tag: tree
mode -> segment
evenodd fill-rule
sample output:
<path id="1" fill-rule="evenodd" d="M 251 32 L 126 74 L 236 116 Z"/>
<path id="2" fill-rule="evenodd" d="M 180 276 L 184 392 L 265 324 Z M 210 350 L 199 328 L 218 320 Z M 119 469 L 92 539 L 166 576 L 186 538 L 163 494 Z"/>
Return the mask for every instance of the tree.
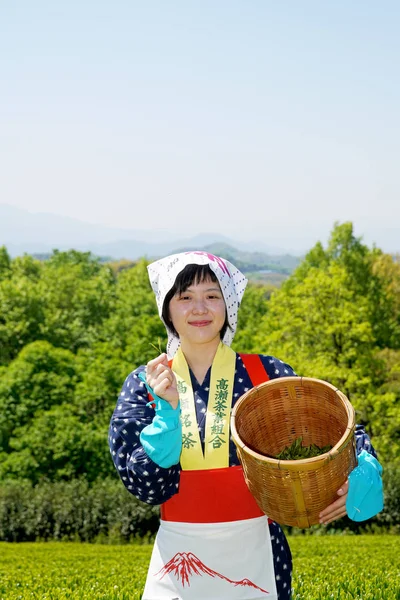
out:
<path id="1" fill-rule="evenodd" d="M 113 467 L 106 441 L 106 431 L 96 429 L 90 422 L 84 423 L 67 404 L 60 406 L 55 406 L 49 410 L 38 412 L 27 427 L 16 427 L 14 436 L 10 441 L 11 452 L 7 455 L 3 455 L 0 468 L 0 479 L 16 478 L 21 479 L 28 479 L 35 484 L 44 480 L 56 481 L 61 480 L 70 480 L 84 475 L 89 482 L 112 474 Z"/>
<path id="2" fill-rule="evenodd" d="M 43 318 L 40 329 L 40 337 L 49 341 L 52 345 L 69 349 L 75 354 L 79 348 L 88 347 L 95 341 L 102 326 L 103 321 L 109 317 L 113 306 L 114 286 L 114 278 L 110 269 L 97 261 L 88 253 L 80 253 L 75 251 L 63 252 L 56 252 L 45 265 L 40 283 L 40 291 L 43 304 Z"/>
<path id="3" fill-rule="evenodd" d="M 0 247 L 0 281 L 4 279 L 9 277 L 11 274 L 11 260 L 9 255 L 5 246 L 4 245 Z"/>
<path id="4" fill-rule="evenodd" d="M 76 383 L 76 370 L 75 357 L 70 351 L 53 347 L 48 342 L 38 341 L 27 345 L 3 372 L 0 381 L 0 450 L 7 452 L 11 451 L 10 440 L 15 434 L 15 429 L 29 424 L 38 411 L 48 410 L 55 405 L 67 404 L 73 402 L 73 393 Z"/>
<path id="5" fill-rule="evenodd" d="M 257 336 L 260 322 L 267 314 L 270 296 L 273 288 L 262 285 L 256 285 L 249 283 L 245 291 L 238 315 L 238 319 L 237 332 L 235 336 L 233 344 L 240 352 L 249 353 L 253 352 L 258 353 L 267 353 L 267 341 Z"/>
<path id="6" fill-rule="evenodd" d="M 371 282 L 372 323 L 377 344 L 382 349 L 387 348 L 396 349 L 400 349 L 400 260 L 399 256 L 395 257 L 381 252 L 376 252 L 372 264 L 370 280 Z"/>
<path id="7" fill-rule="evenodd" d="M 112 313 L 102 329 L 102 340 L 107 342 L 117 350 L 120 354 L 133 368 L 146 363 L 157 355 L 159 345 L 164 352 L 166 345 L 166 330 L 159 317 L 155 300 L 149 281 L 147 270 L 147 262 L 142 260 L 134 267 L 119 274 L 115 291 L 115 300 Z"/>
<path id="8" fill-rule="evenodd" d="M 74 410 L 83 423 L 89 423 L 92 427 L 102 431 L 104 436 L 107 430 L 111 415 L 115 407 L 119 393 L 126 378 L 134 367 L 122 357 L 120 352 L 116 351 L 111 344 L 104 342 L 97 344 L 90 349 L 84 349 L 79 351 L 76 362 L 78 379 L 74 394 Z"/>
<path id="9" fill-rule="evenodd" d="M 331 382 L 347 395 L 356 409 L 357 421 L 365 424 L 384 460 L 392 460 L 400 451 L 399 426 L 400 419 L 398 384 L 400 340 L 400 269 L 398 261 L 376 248 L 370 249 L 354 236 L 352 224 L 335 225 L 326 250 L 319 242 L 307 255 L 304 261 L 284 285 L 272 295 L 266 316 L 261 321 L 254 345 L 259 346 L 263 340 L 269 339 L 271 352 L 287 362 L 301 375 L 314 377 Z"/>
<path id="10" fill-rule="evenodd" d="M 315 268 L 309 269 L 307 276 L 292 289 L 283 288 L 272 295 L 267 315 L 261 321 L 258 334 L 255 339 L 259 346 L 263 340 L 268 340 L 270 352 L 290 364 L 298 374 L 324 379 L 331 382 L 349 396 L 354 393 L 363 394 L 371 386 L 375 370 L 374 343 L 371 326 L 368 319 L 368 300 L 362 297 L 358 297 L 348 284 L 348 275 L 342 266 L 333 263 L 326 271 Z"/>
<path id="11" fill-rule="evenodd" d="M 330 265 L 335 264 L 340 265 L 351 277 L 347 283 L 351 288 L 358 293 L 367 293 L 369 289 L 369 278 L 371 274 L 371 265 L 374 252 L 361 242 L 363 241 L 354 235 L 352 222 L 346 222 L 341 224 L 335 223 L 328 242 L 326 250 L 319 241 L 307 254 L 303 261 L 284 285 L 289 288 L 293 287 L 303 280 L 308 274 L 310 270 L 316 268 L 320 270 L 326 271 Z"/>
<path id="12" fill-rule="evenodd" d="M 0 364 L 5 365 L 15 358 L 24 346 L 41 338 L 41 328 L 44 318 L 43 303 L 38 284 L 38 273 L 37 266 L 32 259 L 24 258 L 13 261 L 10 267 L 2 271 L 8 275 L 1 278 L 0 272 Z"/>

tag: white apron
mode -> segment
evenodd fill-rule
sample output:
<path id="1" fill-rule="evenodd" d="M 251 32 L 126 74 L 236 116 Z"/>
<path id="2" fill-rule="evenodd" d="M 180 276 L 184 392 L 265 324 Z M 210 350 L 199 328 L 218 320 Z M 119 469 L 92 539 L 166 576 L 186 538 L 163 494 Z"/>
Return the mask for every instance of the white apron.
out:
<path id="1" fill-rule="evenodd" d="M 177 523 L 162 521 L 155 541 L 145 588 L 142 600 L 259 600 L 264 599 L 277 600 L 271 543 L 267 518 L 266 516 L 248 520 L 224 523 L 200 524 Z"/>
<path id="2" fill-rule="evenodd" d="M 142 600 L 277 600 L 271 541 L 267 517 L 261 513 L 245 484 L 241 467 L 204 471 L 182 471 L 179 493 L 166 503 L 166 510 L 162 510 L 162 518 L 154 546 Z M 206 522 L 208 519 L 219 520 L 219 522 Z M 182 518 L 187 522 L 178 522 L 176 518 Z M 243 520 L 235 518 L 244 514 Z M 221 520 L 225 513 L 226 521 Z M 196 518 L 202 522 L 193 522 Z"/>

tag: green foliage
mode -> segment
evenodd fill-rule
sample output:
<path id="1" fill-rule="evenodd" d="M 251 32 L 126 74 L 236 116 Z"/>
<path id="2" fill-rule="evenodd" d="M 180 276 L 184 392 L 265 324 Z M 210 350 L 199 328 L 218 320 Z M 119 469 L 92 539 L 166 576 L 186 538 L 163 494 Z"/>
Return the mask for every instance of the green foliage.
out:
<path id="1" fill-rule="evenodd" d="M 25 277 L 31 281 L 37 283 L 40 279 L 42 272 L 42 266 L 40 262 L 29 255 L 23 255 L 15 258 L 12 262 L 11 267 L 12 275 L 15 280 L 21 277 Z"/>
<path id="2" fill-rule="evenodd" d="M 140 502 L 127 492 L 116 477 L 99 479 L 91 485 L 84 476 L 68 482 L 44 483 L 34 486 L 27 480 L 10 481 L 0 486 L 0 540 L 18 542 L 39 540 L 77 540 L 90 542 L 109 539 L 120 543 L 154 534 L 158 527 L 158 509 Z"/>
<path id="3" fill-rule="evenodd" d="M 399 578 L 400 574 L 400 564 L 398 552 L 400 548 L 400 540 L 395 536 L 366 536 L 333 536 L 317 537 L 301 536 L 290 540 L 294 559 L 293 600 L 348 600 L 352 599 L 373 600 L 400 600 Z"/>
<path id="4" fill-rule="evenodd" d="M 64 252 L 56 252 L 52 258 L 44 264 L 43 275 L 40 282 L 41 294 L 43 305 L 43 320 L 41 328 L 41 337 L 47 340 L 54 345 L 63 347 L 75 352 L 80 348 L 90 346 L 96 339 L 102 324 L 110 314 L 113 306 L 114 280 L 111 270 L 92 258 L 90 253 L 79 253 L 75 251 Z"/>
<path id="5" fill-rule="evenodd" d="M 38 490 L 48 482 L 63 485 L 84 474 L 91 486 L 115 472 L 107 446 L 108 423 L 124 380 L 131 370 L 155 357 L 159 340 L 165 349 L 166 333 L 159 316 L 147 273 L 147 262 L 104 264 L 89 253 L 56 251 L 43 262 L 27 255 L 11 260 L 4 246 L 0 251 L 0 482 L 28 480 Z M 378 524 L 397 528 L 399 524 L 399 510 L 395 500 L 399 492 L 399 472 L 394 468 L 400 452 L 400 260 L 364 244 L 354 235 L 351 223 L 335 225 L 326 248 L 318 242 L 279 290 L 270 286 L 249 284 L 242 302 L 234 348 L 239 351 L 272 354 L 290 364 L 298 374 L 327 380 L 347 394 L 355 407 L 358 421 L 366 425 L 383 465 L 387 495 L 387 506 Z M 253 253 L 249 260 L 260 268 L 263 258 Z"/>
<path id="6" fill-rule="evenodd" d="M 44 318 L 43 303 L 37 282 L 36 269 L 23 269 L 24 264 L 28 262 L 31 267 L 33 260 L 16 259 L 7 277 L 0 279 L 0 365 L 5 365 L 15 358 L 25 345 L 42 338 L 41 327 Z"/>
<path id="7" fill-rule="evenodd" d="M 335 226 L 326 249 L 319 243 L 308 253 L 303 262 L 283 286 L 272 294 L 267 313 L 260 321 L 254 344 L 257 348 L 268 339 L 268 353 L 274 354 L 287 362 L 301 375 L 319 378 L 331 382 L 347 395 L 356 409 L 357 421 L 365 424 L 383 461 L 390 462 L 400 451 L 399 357 L 400 341 L 400 264 L 377 249 L 370 249 L 354 236 L 352 224 L 346 223 Z"/>
<path id="8" fill-rule="evenodd" d="M 155 299 L 149 281 L 147 271 L 147 263 L 142 260 L 133 268 L 121 272 L 116 283 L 114 312 L 104 325 L 102 332 L 102 339 L 109 341 L 113 348 L 118 351 L 123 358 L 135 366 L 145 364 L 156 355 L 152 344 L 157 344 L 158 339 L 162 339 L 162 346 L 166 347 L 166 331 L 158 315 Z"/>
<path id="9" fill-rule="evenodd" d="M 11 260 L 9 255 L 5 246 L 1 246 L 0 249 L 0 281 L 10 276 L 11 272 Z"/>
<path id="10" fill-rule="evenodd" d="M 137 261 L 134 261 L 126 259 L 120 259 L 122 260 L 114 261 L 110 262 L 109 265 L 111 269 L 115 276 L 118 276 L 119 273 L 124 270 L 130 269 L 134 267 Z"/>
<path id="11" fill-rule="evenodd" d="M 75 356 L 67 350 L 55 348 L 47 342 L 36 341 L 25 346 L 18 356 L 3 372 L 0 382 L 0 451 L 6 452 L 10 451 L 10 440 L 15 434 L 15 428 L 26 427 L 27 431 L 31 422 L 38 412 L 49 410 L 55 405 L 66 404 L 72 401 L 75 384 Z"/>
<path id="12" fill-rule="evenodd" d="M 320 455 L 327 452 L 332 449 L 332 445 L 323 446 L 322 448 L 317 446 L 316 444 L 312 444 L 308 446 L 302 446 L 302 435 L 293 441 L 291 445 L 286 447 L 275 456 L 276 459 L 283 460 L 298 460 L 312 458 Z"/>
<path id="13" fill-rule="evenodd" d="M 15 258 L 11 264 L 11 275 L 4 278 L 0 277 L 0 364 L 7 364 L 14 359 L 25 345 L 38 340 L 45 340 L 57 347 L 62 347 L 74 352 L 83 347 L 89 347 L 95 340 L 102 323 L 109 315 L 112 309 L 114 288 L 114 277 L 109 267 L 102 265 L 88 253 L 80 253 L 72 250 L 68 252 L 56 252 L 45 264 L 28 256 Z M 7 262 L 3 251 L 0 260 L 3 264 Z"/>
<path id="14" fill-rule="evenodd" d="M 62 405 L 40 413 L 31 421 L 29 428 L 24 427 L 16 428 L 14 435 L 10 440 L 10 447 L 11 451 L 4 459 L 0 468 L 0 475 L 4 478 L 24 478 L 29 479 L 34 483 L 44 478 L 53 481 L 57 481 L 61 479 L 70 480 L 78 476 L 85 475 L 89 481 L 112 474 L 112 466 L 109 455 L 106 436 L 102 430 L 87 422 L 82 422 L 78 415 L 74 414 L 68 406 Z"/>
<path id="15" fill-rule="evenodd" d="M 125 600 L 140 600 L 142 594 L 151 552 L 151 545 L 113 546 L 54 542 L 52 543 L 0 544 L 1 561 L 0 570 L 0 600 Z"/>
<path id="16" fill-rule="evenodd" d="M 390 530 L 395 533 L 400 534 L 400 465 L 397 457 L 393 462 L 385 466 L 383 472 L 384 496 L 384 510 L 376 516 L 375 520 L 378 526 L 382 526 Z"/>
<path id="17" fill-rule="evenodd" d="M 354 236 L 352 223 L 348 222 L 341 224 L 336 223 L 332 232 L 326 250 L 319 241 L 308 253 L 303 261 L 293 274 L 289 286 L 292 287 L 305 278 L 311 269 L 318 269 L 324 271 L 333 263 L 339 265 L 347 272 L 352 274 L 352 280 L 348 283 L 352 289 L 360 291 L 367 290 L 369 285 L 368 278 L 370 271 L 370 259 L 373 254 L 367 246 L 363 245 L 361 239 Z"/>
<path id="18" fill-rule="evenodd" d="M 26 255 L 8 262 L 4 249 L 2 253 L 4 266 L 12 273 L 0 282 L 0 377 L 0 480 L 27 478 L 32 482 L 70 480 L 84 473 L 89 481 L 113 474 L 114 468 L 108 452 L 107 435 L 108 424 L 121 386 L 129 372 L 155 356 L 154 343 L 160 340 L 164 348 L 166 341 L 165 330 L 159 318 L 147 274 L 147 264 L 143 261 L 115 278 L 108 266 L 101 264 L 88 253 L 55 251 L 48 261 L 42 263 Z"/>
<path id="19" fill-rule="evenodd" d="M 48 342 L 35 342 L 25 347 L 18 357 L 11 363 L 0 381 L 0 433 L 1 449 L 0 478 L 26 478 L 36 482 L 44 478 L 52 480 L 69 479 L 85 473 L 89 481 L 112 474 L 113 468 L 109 455 L 106 436 L 107 426 L 115 403 L 117 392 L 129 369 L 129 365 L 113 356 L 102 344 L 94 356 L 86 351 L 77 357 L 66 350 L 52 347 Z"/>
<path id="20" fill-rule="evenodd" d="M 115 350 L 109 342 L 98 342 L 89 349 L 83 349 L 78 352 L 76 359 L 76 364 L 80 378 L 75 388 L 74 399 L 74 410 L 79 416 L 82 422 L 89 424 L 91 428 L 95 427 L 104 433 L 107 429 L 111 414 L 115 407 L 117 395 L 127 375 L 136 365 L 131 363 L 124 359 L 120 350 Z"/>
<path id="21" fill-rule="evenodd" d="M 269 341 L 269 353 L 284 357 L 285 362 L 289 362 L 299 374 L 320 378 L 332 382 L 348 395 L 356 391 L 363 393 L 370 384 L 375 369 L 371 326 L 368 320 L 368 307 L 365 298 L 357 296 L 348 284 L 349 276 L 342 266 L 334 263 L 328 267 L 326 271 L 312 267 L 302 281 L 289 290 L 285 287 L 272 295 L 267 314 L 261 322 L 256 340 L 260 346 L 262 338 Z"/>
<path id="22" fill-rule="evenodd" d="M 254 346 L 257 339 L 257 333 L 260 321 L 267 314 L 269 303 L 269 298 L 271 294 L 271 288 L 259 285 L 249 283 L 247 287 L 239 310 L 237 330 L 234 341 L 234 347 L 239 351 L 245 353 L 258 352 L 262 352 L 265 345 L 261 343 L 259 347 Z"/>
<path id="23" fill-rule="evenodd" d="M 4 544 L 0 545 L 2 563 L 0 570 L 0 598 L 10 600 L 27 600 L 33 597 L 38 598 L 85 600 L 140 600 L 144 586 L 152 548 L 148 545 L 113 546 L 65 543 L 29 544 Z M 293 600 L 400 600 L 399 578 L 400 574 L 400 540 L 392 536 L 329 536 L 323 537 L 296 537 L 289 540 L 292 549 L 294 565 L 293 576 Z"/>
<path id="24" fill-rule="evenodd" d="M 374 332 L 376 337 L 378 346 L 383 349 L 385 348 L 400 349 L 400 267 L 399 256 L 395 257 L 386 254 L 375 252 L 374 259 L 371 270 L 372 272 L 371 280 L 372 286 L 372 307 Z"/>

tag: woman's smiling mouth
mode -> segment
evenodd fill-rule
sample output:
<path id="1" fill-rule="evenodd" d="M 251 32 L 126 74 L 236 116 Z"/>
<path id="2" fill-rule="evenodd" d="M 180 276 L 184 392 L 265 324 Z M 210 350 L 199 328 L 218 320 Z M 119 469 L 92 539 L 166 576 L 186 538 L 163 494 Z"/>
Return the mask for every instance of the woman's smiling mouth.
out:
<path id="1" fill-rule="evenodd" d="M 200 321 L 193 321 L 188 323 L 191 325 L 197 327 L 203 327 L 208 325 L 213 321 L 209 320 L 202 320 Z"/>

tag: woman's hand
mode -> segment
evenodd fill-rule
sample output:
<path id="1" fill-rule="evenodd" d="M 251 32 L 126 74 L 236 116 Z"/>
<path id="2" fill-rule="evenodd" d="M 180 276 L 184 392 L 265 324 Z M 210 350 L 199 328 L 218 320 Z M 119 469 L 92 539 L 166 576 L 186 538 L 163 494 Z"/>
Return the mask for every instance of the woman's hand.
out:
<path id="1" fill-rule="evenodd" d="M 323 510 L 319 515 L 321 524 L 327 524 L 346 515 L 347 515 L 346 506 L 346 501 L 348 493 L 348 481 L 346 481 L 337 492 L 339 498 Z"/>
<path id="2" fill-rule="evenodd" d="M 173 409 L 177 408 L 179 399 L 179 395 L 177 389 L 177 384 L 175 375 L 169 366 L 167 355 L 164 353 L 147 363 L 146 374 L 146 380 L 149 386 L 154 390 L 156 395 L 170 403 Z"/>

